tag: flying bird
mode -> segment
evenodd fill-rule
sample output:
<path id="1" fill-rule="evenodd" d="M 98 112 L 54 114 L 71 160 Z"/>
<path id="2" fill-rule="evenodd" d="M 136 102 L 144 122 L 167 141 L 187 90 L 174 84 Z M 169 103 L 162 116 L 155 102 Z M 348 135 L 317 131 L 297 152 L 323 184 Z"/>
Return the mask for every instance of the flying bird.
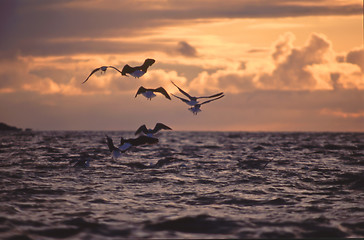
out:
<path id="1" fill-rule="evenodd" d="M 143 64 L 144 65 L 133 67 L 132 67 L 127 64 L 124 66 L 121 72 L 121 74 L 124 76 L 128 76 L 125 74 L 128 74 L 136 78 L 140 78 L 141 77 L 146 73 L 148 68 L 155 63 L 155 60 L 153 59 L 146 59 Z"/>
<path id="2" fill-rule="evenodd" d="M 119 149 L 123 149 L 125 148 L 129 149 L 132 146 L 137 146 L 149 144 L 155 144 L 159 142 L 159 141 L 157 138 L 145 136 L 140 136 L 136 138 L 123 139 L 125 138 L 121 137 L 120 141 L 120 145 Z"/>
<path id="3" fill-rule="evenodd" d="M 200 109 L 201 105 L 217 100 L 225 96 L 223 95 L 222 95 L 218 97 L 217 98 L 205 101 L 199 104 L 197 104 L 190 108 L 188 109 L 195 115 L 197 115 L 197 113 L 203 111 Z"/>
<path id="4" fill-rule="evenodd" d="M 92 75 L 96 72 L 99 71 L 101 71 L 101 73 L 105 73 L 107 69 L 108 68 L 112 68 L 119 72 L 119 73 L 123 73 L 120 70 L 113 66 L 104 66 L 97 68 L 93 70 L 82 84 L 86 82 L 91 76 Z"/>
<path id="5" fill-rule="evenodd" d="M 172 130 L 171 128 L 167 126 L 162 123 L 157 123 L 154 128 L 155 129 L 147 129 L 145 124 L 141 126 L 136 130 L 135 135 L 137 135 L 141 133 L 143 133 L 148 137 L 154 137 L 152 136 L 161 130 Z"/>
<path id="6" fill-rule="evenodd" d="M 177 96 L 173 94 L 172 95 L 177 98 L 181 100 L 187 104 L 191 106 L 196 106 L 194 105 L 199 104 L 198 99 L 203 98 L 212 98 L 220 96 L 224 93 L 223 92 L 209 96 L 195 97 L 190 95 L 186 92 L 184 91 L 180 88 L 172 81 L 171 81 L 178 89 L 179 91 L 187 97 L 190 99 L 187 99 Z"/>
<path id="7" fill-rule="evenodd" d="M 116 159 L 120 157 L 122 153 L 123 153 L 127 150 L 122 150 L 118 148 L 114 145 L 113 141 L 110 137 L 106 135 L 107 143 L 108 147 L 113 159 Z"/>
<path id="8" fill-rule="evenodd" d="M 133 138 L 125 139 L 121 136 L 120 142 L 120 146 L 118 147 L 115 146 L 112 139 L 108 136 L 106 134 L 107 143 L 113 159 L 115 159 L 121 156 L 121 154 L 125 152 L 133 146 L 138 146 L 148 144 L 155 144 L 159 142 L 160 141 L 156 138 L 144 136 L 140 136 L 137 138 Z"/>
<path id="9" fill-rule="evenodd" d="M 89 156 L 88 154 L 81 154 L 81 155 L 80 159 L 73 159 L 68 162 L 71 164 L 73 164 L 73 167 L 89 167 L 90 165 L 90 161 L 92 160 Z"/>
<path id="10" fill-rule="evenodd" d="M 148 89 L 141 86 L 138 90 L 135 96 L 136 99 L 137 95 L 141 94 L 145 97 L 150 100 L 156 96 L 154 93 L 154 92 L 158 92 L 164 95 L 167 99 L 171 100 L 171 98 L 168 94 L 166 90 L 162 87 L 161 87 L 154 89 Z"/>

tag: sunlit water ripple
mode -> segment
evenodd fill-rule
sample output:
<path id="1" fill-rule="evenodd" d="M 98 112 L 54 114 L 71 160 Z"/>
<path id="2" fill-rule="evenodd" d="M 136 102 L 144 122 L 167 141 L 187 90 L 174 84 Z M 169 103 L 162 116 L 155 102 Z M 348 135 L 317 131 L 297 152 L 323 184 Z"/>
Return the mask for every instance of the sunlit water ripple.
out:
<path id="1" fill-rule="evenodd" d="M 105 239 L 136 238 L 269 238 L 288 237 L 292 238 L 313 237 L 364 237 L 364 133 L 257 133 L 235 132 L 164 132 L 159 136 L 160 144 L 135 148 L 116 160 L 112 160 L 105 141 L 106 133 L 117 142 L 120 136 L 133 137 L 131 132 L 17 132 L 1 134 L 0 157 L 1 171 L 0 206 L 0 239 Z M 90 168 L 74 168 L 69 164 L 70 160 L 79 158 L 82 153 L 89 153 L 92 159 Z"/>

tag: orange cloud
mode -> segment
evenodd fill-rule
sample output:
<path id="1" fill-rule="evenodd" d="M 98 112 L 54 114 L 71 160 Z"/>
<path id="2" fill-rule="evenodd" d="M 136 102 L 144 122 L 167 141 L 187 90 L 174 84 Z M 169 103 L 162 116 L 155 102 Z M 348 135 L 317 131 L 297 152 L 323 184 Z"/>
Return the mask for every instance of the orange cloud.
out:
<path id="1" fill-rule="evenodd" d="M 266 61 L 258 60 L 247 60 L 244 64 L 244 68 L 238 68 L 219 70 L 211 74 L 204 72 L 191 81 L 190 88 L 199 89 L 199 93 L 220 89 L 232 93 L 238 93 L 247 91 L 262 90 L 283 90 L 292 91 L 308 90 L 312 91 L 317 90 L 332 90 L 337 88 L 352 89 L 364 89 L 364 73 L 360 70 L 361 59 L 364 54 L 364 50 L 349 51 L 348 55 L 351 62 L 338 62 L 331 43 L 324 34 L 313 33 L 303 47 L 293 47 L 293 39 L 296 37 L 291 33 L 287 33 L 283 35 L 273 44 L 271 58 L 267 58 Z M 336 74 L 336 79 L 332 79 L 333 74 Z"/>
<path id="2" fill-rule="evenodd" d="M 337 117 L 342 118 L 364 118 L 364 111 L 358 112 L 345 112 L 340 110 L 336 110 L 325 108 L 320 110 L 320 114 L 324 115 L 328 115 Z"/>

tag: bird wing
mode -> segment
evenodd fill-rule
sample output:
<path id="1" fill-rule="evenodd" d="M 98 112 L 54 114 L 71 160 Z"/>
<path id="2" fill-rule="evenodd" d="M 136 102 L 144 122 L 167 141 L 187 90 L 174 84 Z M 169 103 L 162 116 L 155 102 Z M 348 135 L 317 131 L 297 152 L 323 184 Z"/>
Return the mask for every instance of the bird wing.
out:
<path id="1" fill-rule="evenodd" d="M 208 100 L 199 104 L 200 105 L 208 103 L 212 101 L 218 100 L 219 99 L 225 96 L 223 95 L 214 99 Z"/>
<path id="2" fill-rule="evenodd" d="M 189 101 L 189 100 L 182 98 L 173 94 L 170 94 L 173 96 L 181 100 L 186 103 L 190 102 Z"/>
<path id="3" fill-rule="evenodd" d="M 135 96 L 136 97 L 138 96 L 136 95 L 143 93 L 147 91 L 147 89 L 145 89 L 142 85 L 138 90 Z"/>
<path id="4" fill-rule="evenodd" d="M 117 68 L 113 66 L 107 66 L 116 70 L 122 74 L 122 71 L 121 71 Z"/>
<path id="5" fill-rule="evenodd" d="M 90 77 L 90 76 L 102 68 L 100 67 L 95 69 L 89 74 L 89 75 L 83 83 L 82 81 L 82 84 L 86 82 Z"/>
<path id="6" fill-rule="evenodd" d="M 156 62 L 154 61 L 156 60 L 152 59 L 149 58 L 145 60 L 143 64 L 144 65 L 148 66 L 148 67 L 154 64 Z"/>
<path id="7" fill-rule="evenodd" d="M 121 73 L 122 75 L 126 75 L 128 73 L 129 74 L 135 71 L 136 69 L 132 67 L 130 67 L 127 63 L 123 68 Z"/>
<path id="8" fill-rule="evenodd" d="M 146 73 L 148 68 L 152 65 L 154 64 L 155 60 L 153 59 L 146 59 L 143 64 L 144 65 L 142 65 L 138 67 L 137 66 L 138 70 L 141 70 Z"/>
<path id="9" fill-rule="evenodd" d="M 130 148 L 132 147 L 132 144 L 127 142 L 118 147 L 119 150 L 124 153 L 125 152 Z"/>
<path id="10" fill-rule="evenodd" d="M 109 151 L 111 152 L 115 150 L 116 149 L 118 149 L 114 146 L 113 141 L 110 137 L 106 135 L 108 147 L 109 147 Z"/>
<path id="11" fill-rule="evenodd" d="M 197 97 L 197 99 L 202 98 L 212 98 L 217 97 L 223 94 L 223 92 L 219 93 L 214 95 L 208 96 Z"/>
<path id="12" fill-rule="evenodd" d="M 153 133 L 155 133 L 163 129 L 164 130 L 172 130 L 171 128 L 167 126 L 162 123 L 157 123 L 154 128 L 153 131 Z"/>
<path id="13" fill-rule="evenodd" d="M 134 139 L 127 139 L 128 143 L 132 144 L 134 146 L 138 146 L 146 144 L 153 144 L 158 142 L 158 139 L 156 138 L 146 136 L 142 135 L 144 136 L 140 136 Z"/>
<path id="14" fill-rule="evenodd" d="M 136 130 L 135 135 L 137 135 L 141 133 L 142 132 L 146 134 L 148 133 L 148 131 L 145 124 L 141 126 Z"/>
<path id="15" fill-rule="evenodd" d="M 159 92 L 164 95 L 167 99 L 171 100 L 171 98 L 167 92 L 163 87 L 160 87 L 158 88 L 153 91 L 158 92 Z"/>
<path id="16" fill-rule="evenodd" d="M 179 91 L 190 99 L 192 98 L 188 93 L 184 91 L 180 88 L 172 81 L 171 81 L 179 90 Z"/>
<path id="17" fill-rule="evenodd" d="M 147 144 L 154 144 L 159 142 L 159 140 L 157 138 L 145 136 L 140 136 L 136 139 L 135 140 L 135 146 L 137 146 Z"/>

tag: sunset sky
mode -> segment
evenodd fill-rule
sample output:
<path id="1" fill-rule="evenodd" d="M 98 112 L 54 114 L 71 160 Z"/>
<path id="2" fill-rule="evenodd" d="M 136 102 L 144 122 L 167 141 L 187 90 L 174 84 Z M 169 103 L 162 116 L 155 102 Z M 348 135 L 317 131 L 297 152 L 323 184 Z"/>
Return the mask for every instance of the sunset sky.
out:
<path id="1" fill-rule="evenodd" d="M 0 121 L 18 127 L 39 130 L 135 130 L 142 124 L 152 127 L 159 121 L 176 130 L 253 131 L 364 131 L 364 79 L 363 4 L 362 0 L 198 0 L 89 0 L 79 1 L 17 0 L 2 0 L 0 4 Z M 188 105 L 173 97 L 171 101 L 159 95 L 151 101 L 141 96 L 134 98 L 137 89 L 141 86 L 148 88 L 164 87 L 168 92 L 181 96 L 171 80 L 188 92 L 197 96 L 225 92 L 224 98 L 201 106 L 202 111 L 195 117 L 188 109 Z M 121 69 L 125 64 L 140 65 L 148 57 L 156 60 L 143 78 L 124 77 L 112 69 L 107 70 L 105 74 L 95 73 L 85 84 L 81 84 L 93 69 L 105 65 L 112 65 Z"/>

